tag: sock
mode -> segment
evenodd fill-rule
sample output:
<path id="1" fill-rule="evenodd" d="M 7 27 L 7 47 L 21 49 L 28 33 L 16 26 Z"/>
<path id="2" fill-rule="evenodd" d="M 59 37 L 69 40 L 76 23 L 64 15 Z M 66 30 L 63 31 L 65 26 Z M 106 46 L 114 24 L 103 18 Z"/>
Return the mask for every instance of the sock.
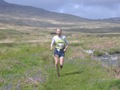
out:
<path id="1" fill-rule="evenodd" d="M 63 67 L 63 65 L 60 65 L 61 70 Z"/>

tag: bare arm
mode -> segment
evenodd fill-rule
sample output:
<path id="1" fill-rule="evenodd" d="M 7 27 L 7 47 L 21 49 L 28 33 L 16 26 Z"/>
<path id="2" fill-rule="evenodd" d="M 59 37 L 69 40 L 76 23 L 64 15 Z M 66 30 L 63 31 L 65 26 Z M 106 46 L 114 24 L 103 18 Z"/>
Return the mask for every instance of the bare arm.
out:
<path id="1" fill-rule="evenodd" d="M 69 43 L 66 37 L 64 38 L 66 45 L 64 51 L 64 53 L 67 49 L 69 45 Z"/>
<path id="2" fill-rule="evenodd" d="M 51 44 L 50 49 L 51 50 L 53 50 L 53 44 Z"/>
<path id="3" fill-rule="evenodd" d="M 66 45 L 64 51 L 64 53 L 67 49 L 69 45 Z"/>
<path id="4" fill-rule="evenodd" d="M 54 38 L 53 38 L 50 46 L 50 50 L 53 50 L 53 46 L 55 42 Z"/>

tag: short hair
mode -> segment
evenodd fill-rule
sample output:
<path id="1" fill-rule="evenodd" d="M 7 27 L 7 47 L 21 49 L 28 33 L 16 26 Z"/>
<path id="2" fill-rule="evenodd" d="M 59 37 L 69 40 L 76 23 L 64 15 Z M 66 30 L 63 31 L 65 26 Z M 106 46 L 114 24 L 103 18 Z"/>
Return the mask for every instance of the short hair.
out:
<path id="1" fill-rule="evenodd" d="M 62 31 L 62 29 L 58 28 L 56 29 Z"/>

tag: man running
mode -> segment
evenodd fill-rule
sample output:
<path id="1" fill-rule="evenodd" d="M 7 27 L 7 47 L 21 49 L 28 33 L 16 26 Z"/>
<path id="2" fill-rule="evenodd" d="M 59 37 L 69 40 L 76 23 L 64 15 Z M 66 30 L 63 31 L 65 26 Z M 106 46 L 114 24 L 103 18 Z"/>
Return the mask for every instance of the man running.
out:
<path id="1" fill-rule="evenodd" d="M 51 44 L 51 50 L 53 50 L 53 45 L 55 45 L 54 55 L 55 63 L 55 68 L 56 66 L 58 76 L 60 76 L 59 72 L 59 68 L 58 65 L 60 60 L 60 68 L 62 69 L 64 63 L 64 59 L 65 53 L 68 47 L 68 41 L 66 37 L 67 36 L 62 35 L 62 30 L 61 29 L 57 29 L 56 32 L 57 35 L 53 37 Z"/>

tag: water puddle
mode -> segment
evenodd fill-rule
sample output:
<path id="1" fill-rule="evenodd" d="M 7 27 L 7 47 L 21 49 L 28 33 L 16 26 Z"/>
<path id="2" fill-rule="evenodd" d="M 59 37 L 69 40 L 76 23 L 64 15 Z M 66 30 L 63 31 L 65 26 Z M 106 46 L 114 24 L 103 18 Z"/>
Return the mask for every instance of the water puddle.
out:
<path id="1" fill-rule="evenodd" d="M 120 53 L 118 54 L 113 54 L 111 55 L 107 53 L 104 55 L 96 57 L 97 56 L 93 56 L 94 51 L 92 50 L 87 50 L 83 51 L 89 54 L 90 56 L 91 54 L 92 59 L 102 62 L 102 64 L 109 66 L 113 66 L 117 67 L 120 66 Z"/>
<path id="2" fill-rule="evenodd" d="M 94 57 L 93 59 L 101 61 L 102 63 L 108 66 L 116 66 L 116 67 L 120 66 L 120 54 L 115 54 L 111 55 L 105 55 L 97 57 Z"/>

